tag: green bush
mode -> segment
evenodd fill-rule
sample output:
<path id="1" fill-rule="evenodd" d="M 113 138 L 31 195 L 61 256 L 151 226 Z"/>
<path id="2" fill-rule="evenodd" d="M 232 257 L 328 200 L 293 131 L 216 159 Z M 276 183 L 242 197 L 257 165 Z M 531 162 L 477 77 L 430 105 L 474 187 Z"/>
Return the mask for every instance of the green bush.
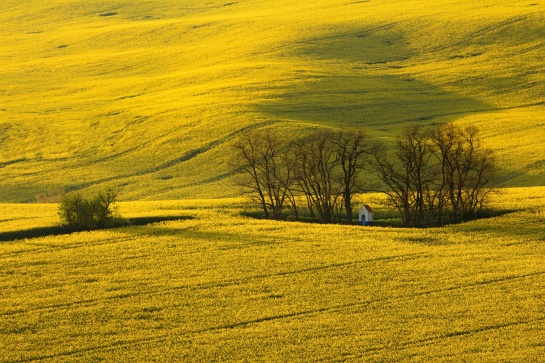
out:
<path id="1" fill-rule="evenodd" d="M 117 199 L 117 193 L 110 189 L 99 193 L 89 199 L 85 199 L 81 194 L 77 193 L 64 196 L 59 207 L 59 214 L 61 223 L 69 232 L 110 228 L 126 224 L 122 218 L 114 213 L 112 208 Z"/>

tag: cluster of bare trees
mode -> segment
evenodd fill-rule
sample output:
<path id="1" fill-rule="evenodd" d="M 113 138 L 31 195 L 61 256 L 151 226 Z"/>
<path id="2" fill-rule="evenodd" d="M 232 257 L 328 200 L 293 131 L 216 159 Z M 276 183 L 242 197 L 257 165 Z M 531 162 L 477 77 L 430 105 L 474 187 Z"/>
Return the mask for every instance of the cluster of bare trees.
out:
<path id="1" fill-rule="evenodd" d="M 383 185 L 382 190 L 387 195 L 390 205 L 399 212 L 405 226 L 423 227 L 456 222 L 475 217 L 485 206 L 495 168 L 491 151 L 480 147 L 477 129 L 471 128 L 462 129 L 450 124 L 426 130 L 419 127 L 408 128 L 396 141 L 394 147 L 370 140 L 361 132 L 335 131 L 319 131 L 291 141 L 272 132 L 256 131 L 247 132 L 240 136 L 234 145 L 236 155 L 231 166 L 240 174 L 239 182 L 245 191 L 253 196 L 267 218 L 281 218 L 288 209 L 299 220 L 301 202 L 305 205 L 312 218 L 324 223 L 340 222 L 344 218 L 347 223 L 352 223 L 354 195 L 364 191 L 363 172 L 376 175 Z"/>
<path id="2" fill-rule="evenodd" d="M 299 209 L 298 202 L 303 199 L 313 219 L 317 219 L 323 223 L 340 222 L 343 212 L 348 223 L 352 223 L 352 198 L 354 194 L 361 191 L 360 175 L 366 165 L 364 156 L 368 148 L 365 136 L 361 133 L 320 131 L 295 140 L 291 141 L 269 132 L 249 132 L 242 135 L 235 144 L 236 156 L 233 162 L 233 168 L 241 174 L 240 185 L 253 196 L 262 209 L 265 217 L 280 218 L 286 208 L 292 211 L 295 218 L 299 220 Z"/>
<path id="3" fill-rule="evenodd" d="M 373 153 L 372 166 L 385 186 L 385 191 L 391 204 L 399 213 L 405 226 L 423 227 L 428 226 L 438 226 L 475 218 L 486 206 L 487 198 L 492 190 L 491 185 L 494 179 L 496 170 L 492 150 L 481 148 L 477 129 L 473 127 L 462 129 L 450 123 L 427 130 L 417 127 L 408 128 L 397 140 L 394 148 L 388 153 L 384 147 L 378 147 Z"/>

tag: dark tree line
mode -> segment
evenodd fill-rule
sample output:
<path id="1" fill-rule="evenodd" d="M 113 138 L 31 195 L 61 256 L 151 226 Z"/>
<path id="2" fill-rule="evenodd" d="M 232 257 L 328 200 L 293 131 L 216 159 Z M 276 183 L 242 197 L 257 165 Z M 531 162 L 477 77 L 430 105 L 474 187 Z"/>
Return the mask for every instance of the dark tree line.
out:
<path id="1" fill-rule="evenodd" d="M 372 140 L 360 132 L 336 131 L 318 131 L 295 140 L 289 140 L 271 132 L 257 131 L 247 132 L 240 136 L 234 145 L 235 155 L 232 166 L 240 174 L 239 183 L 261 208 L 266 218 L 281 218 L 288 209 L 299 220 L 301 202 L 305 205 L 312 218 L 324 223 L 339 223 L 343 217 L 346 223 L 352 223 L 354 194 L 363 193 L 364 183 L 362 176 L 363 171 L 376 174 L 392 208 L 398 211 L 405 226 L 421 227 L 442 225 L 474 218 L 485 208 L 495 170 L 494 158 L 491 151 L 480 146 L 478 132 L 475 128 L 461 128 L 449 124 L 425 130 L 420 127 L 407 128 L 397 139 L 393 148 Z"/>

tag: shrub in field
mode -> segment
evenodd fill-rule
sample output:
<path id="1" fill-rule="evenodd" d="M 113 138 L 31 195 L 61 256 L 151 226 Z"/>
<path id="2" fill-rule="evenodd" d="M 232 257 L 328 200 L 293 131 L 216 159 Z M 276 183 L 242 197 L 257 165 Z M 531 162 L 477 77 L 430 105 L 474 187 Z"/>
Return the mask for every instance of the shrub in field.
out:
<path id="1" fill-rule="evenodd" d="M 67 195 L 62 199 L 59 208 L 59 215 L 63 226 L 71 232 L 76 231 L 91 230 L 115 227 L 124 224 L 124 220 L 119 216 L 115 214 L 112 208 L 117 199 L 117 193 L 112 190 L 106 190 L 95 195 L 94 197 L 87 199 L 78 193 Z"/>

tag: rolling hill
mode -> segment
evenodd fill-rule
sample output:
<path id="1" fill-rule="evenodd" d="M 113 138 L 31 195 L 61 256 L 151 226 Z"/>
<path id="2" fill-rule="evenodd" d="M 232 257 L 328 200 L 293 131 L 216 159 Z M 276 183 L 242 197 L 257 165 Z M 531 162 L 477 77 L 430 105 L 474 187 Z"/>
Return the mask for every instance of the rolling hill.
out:
<path id="1" fill-rule="evenodd" d="M 545 2 L 488 0 L 477 3 L 470 0 L 434 1 L 384 0 L 311 0 L 303 2 L 291 0 L 187 1 L 69 0 L 3 0 L 0 9 L 0 201 L 19 202 L 53 199 L 64 192 L 114 186 L 122 189 L 122 199 L 163 199 L 197 197 L 224 197 L 236 195 L 226 163 L 230 141 L 243 130 L 271 126 L 294 136 L 318 125 L 363 128 L 376 137 L 392 138 L 403 125 L 416 122 L 426 124 L 449 122 L 476 125 L 482 130 L 485 144 L 497 150 L 502 186 L 542 186 L 545 181 L 545 75 Z"/>

